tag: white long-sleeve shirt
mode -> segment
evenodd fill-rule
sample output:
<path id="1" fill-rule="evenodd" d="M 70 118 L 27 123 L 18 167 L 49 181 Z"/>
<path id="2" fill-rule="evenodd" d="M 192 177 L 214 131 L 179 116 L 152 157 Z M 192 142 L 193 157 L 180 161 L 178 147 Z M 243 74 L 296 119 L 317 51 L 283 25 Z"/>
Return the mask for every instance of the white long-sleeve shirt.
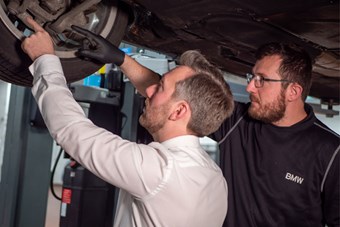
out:
<path id="1" fill-rule="evenodd" d="M 176 137 L 161 143 L 153 142 L 147 145 L 134 143 L 123 139 L 102 128 L 96 126 L 85 116 L 83 110 L 74 99 L 66 84 L 59 58 L 53 55 L 42 55 L 29 67 L 34 77 L 32 91 L 47 126 L 52 136 L 65 151 L 83 166 L 104 180 L 121 189 L 118 207 L 115 219 L 115 226 L 124 227 L 149 227 L 153 226 L 160 227 L 221 227 L 227 211 L 227 185 L 220 169 L 199 144 L 199 138 L 191 135 Z"/>

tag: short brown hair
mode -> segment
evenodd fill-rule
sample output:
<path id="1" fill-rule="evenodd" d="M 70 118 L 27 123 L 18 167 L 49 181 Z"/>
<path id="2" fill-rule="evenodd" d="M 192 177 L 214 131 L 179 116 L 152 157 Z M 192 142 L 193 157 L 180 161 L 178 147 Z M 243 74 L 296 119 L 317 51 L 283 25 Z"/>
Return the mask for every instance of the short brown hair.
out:
<path id="1" fill-rule="evenodd" d="M 191 108 L 192 115 L 187 128 L 198 136 L 206 136 L 216 131 L 226 118 L 230 116 L 234 107 L 234 103 L 232 94 L 228 84 L 224 80 L 222 72 L 218 68 L 214 66 L 199 52 L 195 50 L 191 50 L 183 53 L 180 58 L 180 64 L 190 67 L 195 71 L 194 75 L 176 83 L 176 87 L 173 96 L 174 98 L 186 100 Z"/>
<path id="2" fill-rule="evenodd" d="M 306 99 L 311 87 L 312 67 L 313 62 L 309 54 L 303 49 L 299 46 L 295 44 L 291 43 L 279 43 L 274 42 L 263 45 L 257 51 L 255 56 L 257 61 L 267 56 L 277 55 L 281 57 L 282 61 L 280 66 L 279 71 L 281 78 L 287 80 L 295 82 L 299 84 L 303 89 L 302 95 L 301 96 L 302 100 Z M 288 83 L 282 83 L 283 89 L 287 88 Z"/>

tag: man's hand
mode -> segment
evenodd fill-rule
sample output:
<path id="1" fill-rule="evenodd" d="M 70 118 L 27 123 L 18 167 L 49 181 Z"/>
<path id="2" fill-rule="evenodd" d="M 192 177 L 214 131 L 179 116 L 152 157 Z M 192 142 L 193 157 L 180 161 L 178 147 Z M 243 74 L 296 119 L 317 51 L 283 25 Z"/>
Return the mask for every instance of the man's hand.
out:
<path id="1" fill-rule="evenodd" d="M 35 33 L 28 37 L 24 39 L 21 46 L 23 50 L 32 60 L 33 61 L 37 59 L 39 57 L 45 54 L 54 54 L 54 47 L 53 42 L 49 34 L 36 22 L 31 18 L 27 17 L 26 21 L 31 27 L 35 32 Z"/>
<path id="2" fill-rule="evenodd" d="M 72 29 L 81 34 L 87 38 L 83 41 L 83 47 L 79 49 L 76 53 L 77 56 L 88 58 L 95 60 L 104 64 L 109 63 L 113 63 L 118 66 L 122 65 L 125 57 L 125 53 L 118 48 L 102 37 L 80 27 L 73 25 Z"/>

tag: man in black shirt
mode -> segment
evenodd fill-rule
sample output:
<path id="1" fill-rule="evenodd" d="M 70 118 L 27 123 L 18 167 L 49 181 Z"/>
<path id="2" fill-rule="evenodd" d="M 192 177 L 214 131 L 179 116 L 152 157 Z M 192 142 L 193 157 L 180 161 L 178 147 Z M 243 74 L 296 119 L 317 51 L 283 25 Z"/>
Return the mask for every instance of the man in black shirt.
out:
<path id="1" fill-rule="evenodd" d="M 251 103 L 247 104 L 235 103 L 235 109 L 233 114 L 212 137 L 219 142 L 221 158 L 221 167 L 228 184 L 228 212 L 224 227 L 278 227 L 329 226 L 339 226 L 339 137 L 316 118 L 311 107 L 304 102 L 308 94 L 311 83 L 312 62 L 307 53 L 295 45 L 276 43 L 271 43 L 260 48 L 257 54 L 257 60 L 252 73 L 247 74 L 248 85 L 247 90 L 250 95 Z M 155 83 L 159 80 L 159 75 L 136 63 L 129 65 L 123 61 L 124 55 L 119 49 L 109 43 L 98 41 L 97 50 L 80 50 L 80 55 L 106 63 L 118 63 L 141 94 L 145 96 L 145 90 L 150 84 Z"/>
<path id="2" fill-rule="evenodd" d="M 221 167 L 227 180 L 229 193 L 228 199 L 229 209 L 224 226 L 293 227 L 316 226 L 339 226 L 339 148 L 339 136 L 328 128 L 316 118 L 311 107 L 304 102 L 311 86 L 311 75 L 312 65 L 311 60 L 307 53 L 295 45 L 276 43 L 270 43 L 259 48 L 256 55 L 257 60 L 251 74 L 247 74 L 248 90 L 251 102 L 247 104 L 236 103 L 233 115 L 225 121 L 218 131 L 212 137 L 219 142 Z"/>

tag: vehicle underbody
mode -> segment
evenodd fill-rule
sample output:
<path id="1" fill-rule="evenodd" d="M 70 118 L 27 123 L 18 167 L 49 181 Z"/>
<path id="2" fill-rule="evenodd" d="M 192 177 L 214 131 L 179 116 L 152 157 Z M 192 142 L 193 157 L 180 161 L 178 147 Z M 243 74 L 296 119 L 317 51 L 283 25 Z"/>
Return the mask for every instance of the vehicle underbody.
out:
<path id="1" fill-rule="evenodd" d="M 164 0 L 160 1 L 142 0 L 108 1 L 92 0 L 75 1 L 67 0 L 11 0 L 1 2 L 3 8 L 1 30 L 8 29 L 12 35 L 16 36 L 17 42 L 23 37 L 25 26 L 22 22 L 27 14 L 32 16 L 48 30 L 53 37 L 57 47 L 57 54 L 62 58 L 66 68 L 71 67 L 67 62 L 74 62 L 74 52 L 81 37 L 77 37 L 70 29 L 71 24 L 75 24 L 85 27 L 110 39 L 117 45 L 121 40 L 129 43 L 173 56 L 179 55 L 184 51 L 190 49 L 198 49 L 224 71 L 243 77 L 250 71 L 255 62 L 254 53 L 257 48 L 264 43 L 273 41 L 286 42 L 294 42 L 304 46 L 315 60 L 313 72 L 313 84 L 310 92 L 311 96 L 318 98 L 330 106 L 339 104 L 340 64 L 339 17 L 339 1 L 309 0 L 297 1 L 290 0 L 286 1 L 220 0 L 188 0 L 184 1 Z M 11 83 L 30 87 L 31 79 L 22 79 L 1 70 L 0 78 Z M 66 69 L 66 76 L 70 82 L 77 80 L 88 75 L 89 70 L 80 70 L 78 66 L 76 72 Z M 15 59 L 25 59 L 22 52 L 17 49 L 13 50 L 16 54 Z M 25 67 L 30 63 L 27 59 L 16 64 Z M 2 49 L 0 53 L 5 59 L 10 57 L 4 54 L 8 50 Z M 86 64 L 82 62 L 78 65 Z"/>

